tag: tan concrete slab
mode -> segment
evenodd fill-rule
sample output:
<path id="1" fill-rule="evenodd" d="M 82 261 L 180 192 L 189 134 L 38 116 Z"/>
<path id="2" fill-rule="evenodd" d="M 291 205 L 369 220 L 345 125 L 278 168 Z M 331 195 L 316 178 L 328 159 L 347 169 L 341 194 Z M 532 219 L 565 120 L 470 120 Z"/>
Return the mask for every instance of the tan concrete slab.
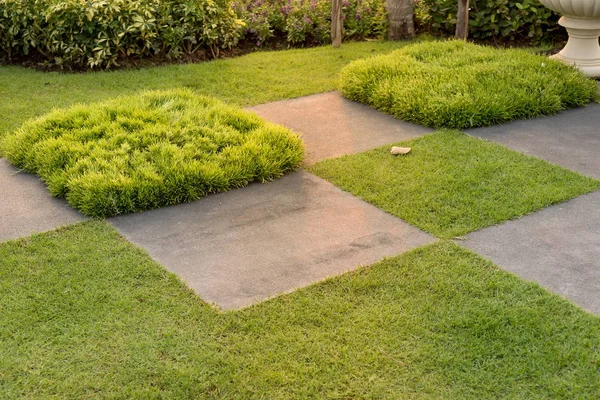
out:
<path id="1" fill-rule="evenodd" d="M 431 242 L 434 238 L 365 202 L 304 171 L 299 171 L 267 184 L 254 184 L 242 189 L 210 196 L 195 202 L 117 218 L 109 220 L 126 238 L 147 250 L 152 257 L 182 278 L 200 297 L 225 309 L 237 309 L 279 294 L 292 291 L 330 276 L 340 274 Z"/>
<path id="2" fill-rule="evenodd" d="M 307 152 L 305 162 L 311 164 L 327 158 L 332 158 L 348 154 L 358 153 L 369 149 L 431 133 L 432 129 L 399 120 L 367 106 L 346 99 L 338 92 L 328 92 L 299 98 L 260 105 L 248 109 L 268 120 L 286 126 L 300 134 L 305 143 Z"/>
<path id="3" fill-rule="evenodd" d="M 85 217 L 70 207 L 64 200 L 51 197 L 44 184 L 34 175 L 23 173 L 14 168 L 4 159 L 0 159 L 0 242 L 30 235 L 34 233 L 51 230 L 66 225 L 83 221 Z"/>

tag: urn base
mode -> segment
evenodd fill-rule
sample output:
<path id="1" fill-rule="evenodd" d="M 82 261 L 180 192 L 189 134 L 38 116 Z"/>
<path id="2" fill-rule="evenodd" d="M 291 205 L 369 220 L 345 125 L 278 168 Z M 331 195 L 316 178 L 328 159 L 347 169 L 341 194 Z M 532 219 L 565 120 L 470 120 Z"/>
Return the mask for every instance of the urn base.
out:
<path id="1" fill-rule="evenodd" d="M 600 32 L 600 20 L 596 19 L 586 19 L 567 16 L 562 16 L 558 23 L 567 29 L 569 37 L 567 44 L 559 53 L 552 57 L 565 63 L 573 65 L 580 69 L 585 75 L 595 78 L 600 78 L 600 46 L 599 42 Z"/>

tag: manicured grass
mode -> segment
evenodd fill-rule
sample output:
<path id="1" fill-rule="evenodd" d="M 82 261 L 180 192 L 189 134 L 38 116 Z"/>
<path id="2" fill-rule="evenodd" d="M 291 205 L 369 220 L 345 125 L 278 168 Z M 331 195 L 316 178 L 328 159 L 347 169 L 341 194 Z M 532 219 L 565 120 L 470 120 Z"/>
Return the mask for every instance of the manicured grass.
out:
<path id="1" fill-rule="evenodd" d="M 11 163 L 27 172 L 38 174 L 47 185 L 53 196 L 66 198 L 71 205 L 89 216 L 104 217 L 156 208 L 195 200 L 207 194 L 244 186 L 255 180 L 264 181 L 271 180 L 297 167 L 303 158 L 303 143 L 297 135 L 285 128 L 264 121 L 256 115 L 208 97 L 196 95 L 190 90 L 179 89 L 170 91 L 154 91 L 91 105 L 79 105 L 66 110 L 58 110 L 28 123 L 5 139 L 5 155 Z"/>
<path id="2" fill-rule="evenodd" d="M 241 57 L 196 64 L 166 66 L 136 70 L 127 70 L 81 74 L 64 74 L 40 72 L 18 67 L 0 66 L 0 134 L 16 129 L 27 119 L 44 114 L 56 107 L 64 107 L 77 103 L 95 102 L 144 90 L 189 88 L 200 94 L 209 95 L 240 106 L 247 106 L 337 89 L 339 70 L 350 61 L 372 55 L 386 53 L 410 42 L 363 42 L 359 43 L 346 43 L 339 49 L 333 49 L 329 46 L 307 49 L 254 53 Z"/>
<path id="3" fill-rule="evenodd" d="M 205 304 L 143 252 L 133 247 L 104 222 L 90 222 L 0 245 L 0 392 L 2 399 L 31 398 L 133 398 L 312 399 L 316 398 L 457 399 L 579 399 L 600 397 L 600 320 L 557 296 L 502 271 L 477 256 L 449 242 L 441 242 L 237 312 L 220 313 Z"/>
<path id="4" fill-rule="evenodd" d="M 543 56 L 534 55 L 525 50 L 505 49 L 496 49 L 474 45 L 461 41 L 421 43 L 405 47 L 392 53 L 354 62 L 344 68 L 341 73 L 341 91 L 349 99 L 364 103 L 404 120 L 436 128 L 446 127 L 459 129 L 498 124 L 517 119 L 524 119 L 556 113 L 561 110 L 585 105 L 596 98 L 597 87 L 595 82 L 571 67 Z"/>
<path id="5" fill-rule="evenodd" d="M 532 157 L 526 156 L 496 144 L 471 137 L 456 131 L 443 131 L 399 144 L 412 148 L 412 152 L 404 156 L 394 156 L 390 154 L 390 145 L 359 154 L 323 161 L 309 168 L 312 172 L 330 181 L 341 188 L 426 231 L 443 238 L 450 238 L 463 235 L 471 231 L 524 215 L 552 204 L 564 201 L 599 188 L 600 182 Z"/>

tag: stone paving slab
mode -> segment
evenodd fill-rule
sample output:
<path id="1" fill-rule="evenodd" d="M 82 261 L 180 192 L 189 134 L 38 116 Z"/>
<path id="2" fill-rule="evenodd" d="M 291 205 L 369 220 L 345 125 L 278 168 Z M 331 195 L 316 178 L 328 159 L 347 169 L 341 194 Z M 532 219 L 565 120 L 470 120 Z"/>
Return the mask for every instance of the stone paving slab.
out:
<path id="1" fill-rule="evenodd" d="M 432 129 L 399 120 L 389 115 L 384 114 L 368 106 L 345 99 L 339 92 L 329 92 L 313 95 L 256 106 L 248 109 L 268 120 L 286 126 L 301 135 L 307 150 L 305 160 L 309 165 L 327 158 L 357 153 L 377 147 L 416 137 L 433 132 Z"/>
<path id="2" fill-rule="evenodd" d="M 469 234 L 463 245 L 488 258 L 505 270 L 512 272 L 526 279 L 535 281 L 547 288 L 570 299 L 585 309 L 600 314 L 600 192 L 594 192 L 516 220 L 510 221 L 498 226 L 491 227 Z"/>
<path id="3" fill-rule="evenodd" d="M 592 177 L 600 178 L 600 104 L 592 103 L 585 107 L 562 112 L 557 115 L 522 121 L 518 121 L 502 125 L 466 130 L 468 134 L 500 143 L 520 152 L 540 158 Z"/>
<path id="4" fill-rule="evenodd" d="M 51 197 L 47 189 L 37 176 L 20 172 L 9 164 L 5 159 L 0 159 L 0 242 L 30 235 L 36 233 L 51 230 L 66 225 L 82 221 L 86 219 L 83 215 L 71 208 L 64 200 Z"/>
<path id="5" fill-rule="evenodd" d="M 304 171 L 299 171 L 267 184 L 253 184 L 241 189 L 206 197 L 196 202 L 116 218 L 109 220 L 127 239 L 146 249 L 153 258 L 181 277 L 200 297 L 225 309 L 237 309 L 284 292 L 289 292 L 327 277 L 343 273 L 434 241 L 433 237 L 361 200 Z"/>

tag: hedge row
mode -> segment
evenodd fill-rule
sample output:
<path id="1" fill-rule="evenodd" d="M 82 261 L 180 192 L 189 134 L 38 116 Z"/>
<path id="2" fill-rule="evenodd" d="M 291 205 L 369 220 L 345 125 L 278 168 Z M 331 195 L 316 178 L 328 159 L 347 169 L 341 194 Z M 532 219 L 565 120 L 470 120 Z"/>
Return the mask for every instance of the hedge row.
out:
<path id="1" fill-rule="evenodd" d="M 470 37 L 476 39 L 510 44 L 511 42 L 537 44 L 566 38 L 566 32 L 557 23 L 560 16 L 544 6 L 537 0 L 471 0 L 470 4 L 469 27 Z M 456 27 L 457 0 L 419 0 L 416 4 L 415 12 L 418 25 L 422 29 L 434 34 L 445 35 L 453 35 Z"/>
<path id="2" fill-rule="evenodd" d="M 322 44 L 330 42 L 331 22 L 331 0 L 235 0 L 233 4 L 234 10 L 244 22 L 243 37 L 259 46 L 271 40 L 284 40 L 290 46 Z M 387 29 L 387 16 L 383 0 L 343 0 L 344 35 L 345 39 L 362 39 L 370 37 L 383 38 Z"/>
<path id="3" fill-rule="evenodd" d="M 229 0 L 0 0 L 0 57 L 9 61 L 36 60 L 49 65 L 71 68 L 106 68 L 118 65 L 120 59 L 158 56 L 176 59 L 185 54 L 192 54 L 202 49 L 210 51 L 209 55 L 216 56 L 220 49 L 234 47 L 242 36 L 258 46 L 271 39 L 282 40 L 291 46 L 322 44 L 329 40 L 331 6 L 330 0 L 243 0 L 233 3 Z M 381 37 L 386 30 L 386 16 L 383 0 L 344 0 L 345 30 L 346 38 Z"/>
<path id="4" fill-rule="evenodd" d="M 329 42 L 331 5 L 331 0 L 0 0 L 0 59 L 16 60 L 31 59 L 68 68 L 107 68 L 118 64 L 121 58 L 139 58 L 157 56 L 176 59 L 185 54 L 194 54 L 199 50 L 207 50 L 209 55 L 217 55 L 220 49 L 235 46 L 241 38 L 257 47 L 269 42 L 285 43 L 290 46 L 323 44 Z M 471 0 L 470 33 L 472 38 L 488 41 L 534 43 L 565 38 L 564 30 L 557 25 L 558 15 L 541 5 L 538 0 Z M 383 37 L 388 27 L 384 0 L 343 0 L 344 34 L 346 39 L 360 39 L 368 37 Z M 417 23 L 421 31 L 442 35 L 452 35 L 455 29 L 457 0 L 417 0 L 415 12 Z"/>
<path id="5" fill-rule="evenodd" d="M 242 23 L 231 9 L 229 0 L 11 0 L 0 0 L 0 53 L 8 59 L 38 56 L 50 64 L 71 67 L 110 67 L 117 64 L 120 57 L 132 58 L 159 55 L 176 58 L 185 53 L 193 53 L 201 49 L 210 49 L 214 54 L 221 48 L 231 47 L 237 43 Z"/>

